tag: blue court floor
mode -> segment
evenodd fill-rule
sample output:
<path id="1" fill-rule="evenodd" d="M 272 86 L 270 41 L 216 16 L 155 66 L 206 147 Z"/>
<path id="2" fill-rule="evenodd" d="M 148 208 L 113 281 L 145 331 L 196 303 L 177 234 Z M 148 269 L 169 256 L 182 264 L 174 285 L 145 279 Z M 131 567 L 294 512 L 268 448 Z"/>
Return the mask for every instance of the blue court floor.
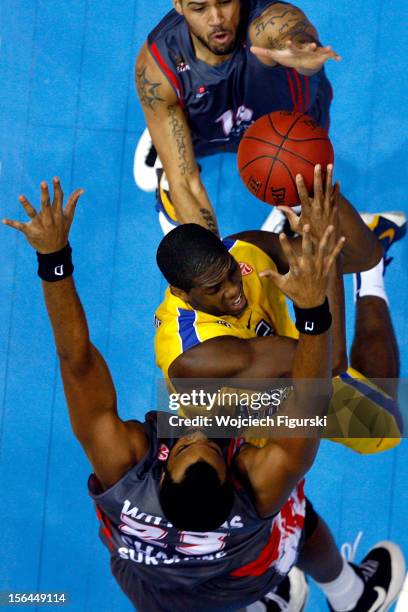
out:
<path id="1" fill-rule="evenodd" d="M 22 192 L 36 203 L 39 181 L 59 174 L 66 193 L 79 186 L 87 190 L 78 207 L 72 237 L 77 287 L 87 313 L 92 337 L 108 361 L 117 387 L 121 416 L 137 419 L 154 406 L 157 373 L 153 353 L 153 313 L 163 294 L 164 284 L 155 265 L 155 248 L 161 238 L 152 196 L 138 191 L 132 177 L 134 147 L 145 125 L 133 86 L 133 61 L 147 34 L 172 4 L 167 0 L 4 0 L 2 7 L 0 141 L 1 216 L 24 219 L 16 197 Z M 0 226 L 0 513 L 1 535 L 0 591 L 63 591 L 69 594 L 68 610 L 83 612 L 123 612 L 131 609 L 110 575 L 107 552 L 98 540 L 96 517 L 85 486 L 90 468 L 69 427 L 51 333 L 43 305 L 34 254 L 18 233 Z M 300 0 L 299 4 L 319 30 L 322 41 L 331 43 L 344 60 L 327 68 L 335 90 L 331 133 L 336 153 L 336 172 L 344 191 L 360 211 L 407 210 L 407 92 L 405 59 L 408 55 L 406 29 L 406 1 Z M 338 543 L 354 542 L 360 530 L 363 534 L 357 558 L 380 539 L 391 538 L 400 544 L 408 557 L 408 447 L 405 440 L 398 449 L 380 456 L 361 457 L 331 443 L 324 443 L 308 479 L 308 494 L 332 528 Z M 234 156 L 227 155 L 204 161 L 203 178 L 216 209 L 224 236 L 235 231 L 260 227 L 270 208 L 253 199 L 238 181 Z M 386 283 L 401 352 L 402 376 L 408 375 L 407 259 L 408 241 L 396 245 Z M 351 341 L 354 316 L 350 282 L 347 278 L 348 337 Z M 314 588 L 307 610 L 315 612 L 326 609 L 323 600 Z"/>

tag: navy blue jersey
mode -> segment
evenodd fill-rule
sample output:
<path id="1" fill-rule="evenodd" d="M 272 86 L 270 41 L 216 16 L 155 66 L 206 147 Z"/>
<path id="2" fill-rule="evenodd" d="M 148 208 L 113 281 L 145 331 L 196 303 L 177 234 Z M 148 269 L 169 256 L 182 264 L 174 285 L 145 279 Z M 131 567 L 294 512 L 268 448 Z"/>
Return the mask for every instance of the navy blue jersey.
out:
<path id="1" fill-rule="evenodd" d="M 329 128 L 329 111 L 332 94 L 331 87 L 323 69 L 311 77 L 302 76 L 294 70 L 279 66 L 269 67 L 261 63 L 249 50 L 248 26 L 269 6 L 276 3 L 269 0 L 246 0 L 246 11 L 244 29 L 246 38 L 239 43 L 231 58 L 216 66 L 211 66 L 196 58 L 187 23 L 182 15 L 172 9 L 148 36 L 148 45 L 150 52 L 176 92 L 180 103 L 186 111 L 193 142 L 194 150 L 197 157 L 209 155 L 224 151 L 236 151 L 242 135 L 252 122 L 265 114 L 278 110 L 295 110 L 309 113 L 322 127 Z"/>
<path id="2" fill-rule="evenodd" d="M 200 594 L 202 606 L 224 605 L 251 597 L 253 601 L 276 585 L 295 563 L 302 535 L 305 513 L 305 501 L 302 482 L 298 485 L 279 513 L 273 518 L 260 518 L 249 495 L 239 483 L 235 482 L 233 507 L 227 521 L 213 532 L 202 533 L 176 530 L 164 517 L 159 500 L 159 485 L 164 466 L 174 441 L 157 438 L 157 412 L 151 412 L 146 415 L 144 427 L 149 443 L 149 450 L 144 458 L 108 490 L 102 492 L 95 476 L 90 476 L 89 491 L 96 504 L 101 526 L 100 535 L 111 554 L 113 572 L 123 589 L 142 610 L 160 610 L 164 591 L 168 602 L 174 600 L 170 609 L 175 612 L 184 592 L 191 603 L 191 589 Z M 239 444 L 234 440 L 220 443 L 227 462 L 231 463 Z"/>

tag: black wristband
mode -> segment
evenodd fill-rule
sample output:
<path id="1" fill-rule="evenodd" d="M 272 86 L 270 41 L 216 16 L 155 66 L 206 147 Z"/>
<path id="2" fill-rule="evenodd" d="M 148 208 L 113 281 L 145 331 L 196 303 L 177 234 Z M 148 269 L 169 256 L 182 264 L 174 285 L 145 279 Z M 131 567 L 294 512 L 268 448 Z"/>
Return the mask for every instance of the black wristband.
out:
<path id="1" fill-rule="evenodd" d="M 38 267 L 38 276 L 43 280 L 49 282 L 56 282 L 72 275 L 74 268 L 71 255 L 72 249 L 68 242 L 64 248 L 56 252 L 45 254 L 37 253 Z"/>
<path id="2" fill-rule="evenodd" d="M 324 333 L 330 328 L 332 321 L 332 317 L 327 297 L 322 305 L 316 307 L 304 309 L 305 308 L 300 308 L 294 305 L 294 309 L 296 320 L 295 324 L 298 331 L 305 334 L 312 335 L 318 335 Z"/>

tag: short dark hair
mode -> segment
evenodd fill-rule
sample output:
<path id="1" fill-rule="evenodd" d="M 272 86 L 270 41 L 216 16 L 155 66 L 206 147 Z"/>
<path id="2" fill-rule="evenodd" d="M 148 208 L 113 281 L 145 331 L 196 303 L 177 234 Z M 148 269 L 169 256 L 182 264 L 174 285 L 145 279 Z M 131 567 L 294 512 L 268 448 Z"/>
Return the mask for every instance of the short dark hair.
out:
<path id="1" fill-rule="evenodd" d="M 234 497 L 233 487 L 228 479 L 222 484 L 215 468 L 203 460 L 199 460 L 188 467 L 181 482 L 175 483 L 167 469 L 160 487 L 159 498 L 164 515 L 177 529 L 200 532 L 212 531 L 220 527 L 227 519 L 232 509 Z"/>
<path id="2" fill-rule="evenodd" d="M 164 237 L 158 247 L 156 258 L 159 268 L 169 284 L 186 292 L 190 291 L 193 286 L 193 280 L 204 273 L 214 264 L 228 261 L 229 254 L 227 249 L 219 238 L 211 231 L 197 224 L 191 223 L 178 226 Z"/>

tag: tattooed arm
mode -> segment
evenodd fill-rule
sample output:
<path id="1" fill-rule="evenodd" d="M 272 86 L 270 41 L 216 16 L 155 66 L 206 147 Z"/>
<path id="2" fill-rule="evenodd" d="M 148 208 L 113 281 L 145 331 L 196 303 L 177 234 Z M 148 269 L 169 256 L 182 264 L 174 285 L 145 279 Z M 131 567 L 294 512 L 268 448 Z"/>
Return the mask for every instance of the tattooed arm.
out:
<path id="1" fill-rule="evenodd" d="M 172 200 L 178 219 L 181 223 L 197 223 L 218 234 L 217 224 L 214 212 L 205 189 L 201 181 L 200 175 L 194 154 L 189 126 L 184 112 L 172 87 L 156 63 L 145 45 L 144 45 L 136 61 L 135 74 L 137 92 L 145 115 L 147 126 L 165 171 L 169 184 Z"/>
<path id="2" fill-rule="evenodd" d="M 310 76 L 318 72 L 328 59 L 340 60 L 339 56 L 328 46 L 324 47 L 320 45 L 317 31 L 301 10 L 292 5 L 276 3 L 268 8 L 256 19 L 250 24 L 249 33 L 252 45 L 251 49 L 262 63 L 272 66 L 279 64 L 288 67 L 295 68 L 301 75 Z"/>

